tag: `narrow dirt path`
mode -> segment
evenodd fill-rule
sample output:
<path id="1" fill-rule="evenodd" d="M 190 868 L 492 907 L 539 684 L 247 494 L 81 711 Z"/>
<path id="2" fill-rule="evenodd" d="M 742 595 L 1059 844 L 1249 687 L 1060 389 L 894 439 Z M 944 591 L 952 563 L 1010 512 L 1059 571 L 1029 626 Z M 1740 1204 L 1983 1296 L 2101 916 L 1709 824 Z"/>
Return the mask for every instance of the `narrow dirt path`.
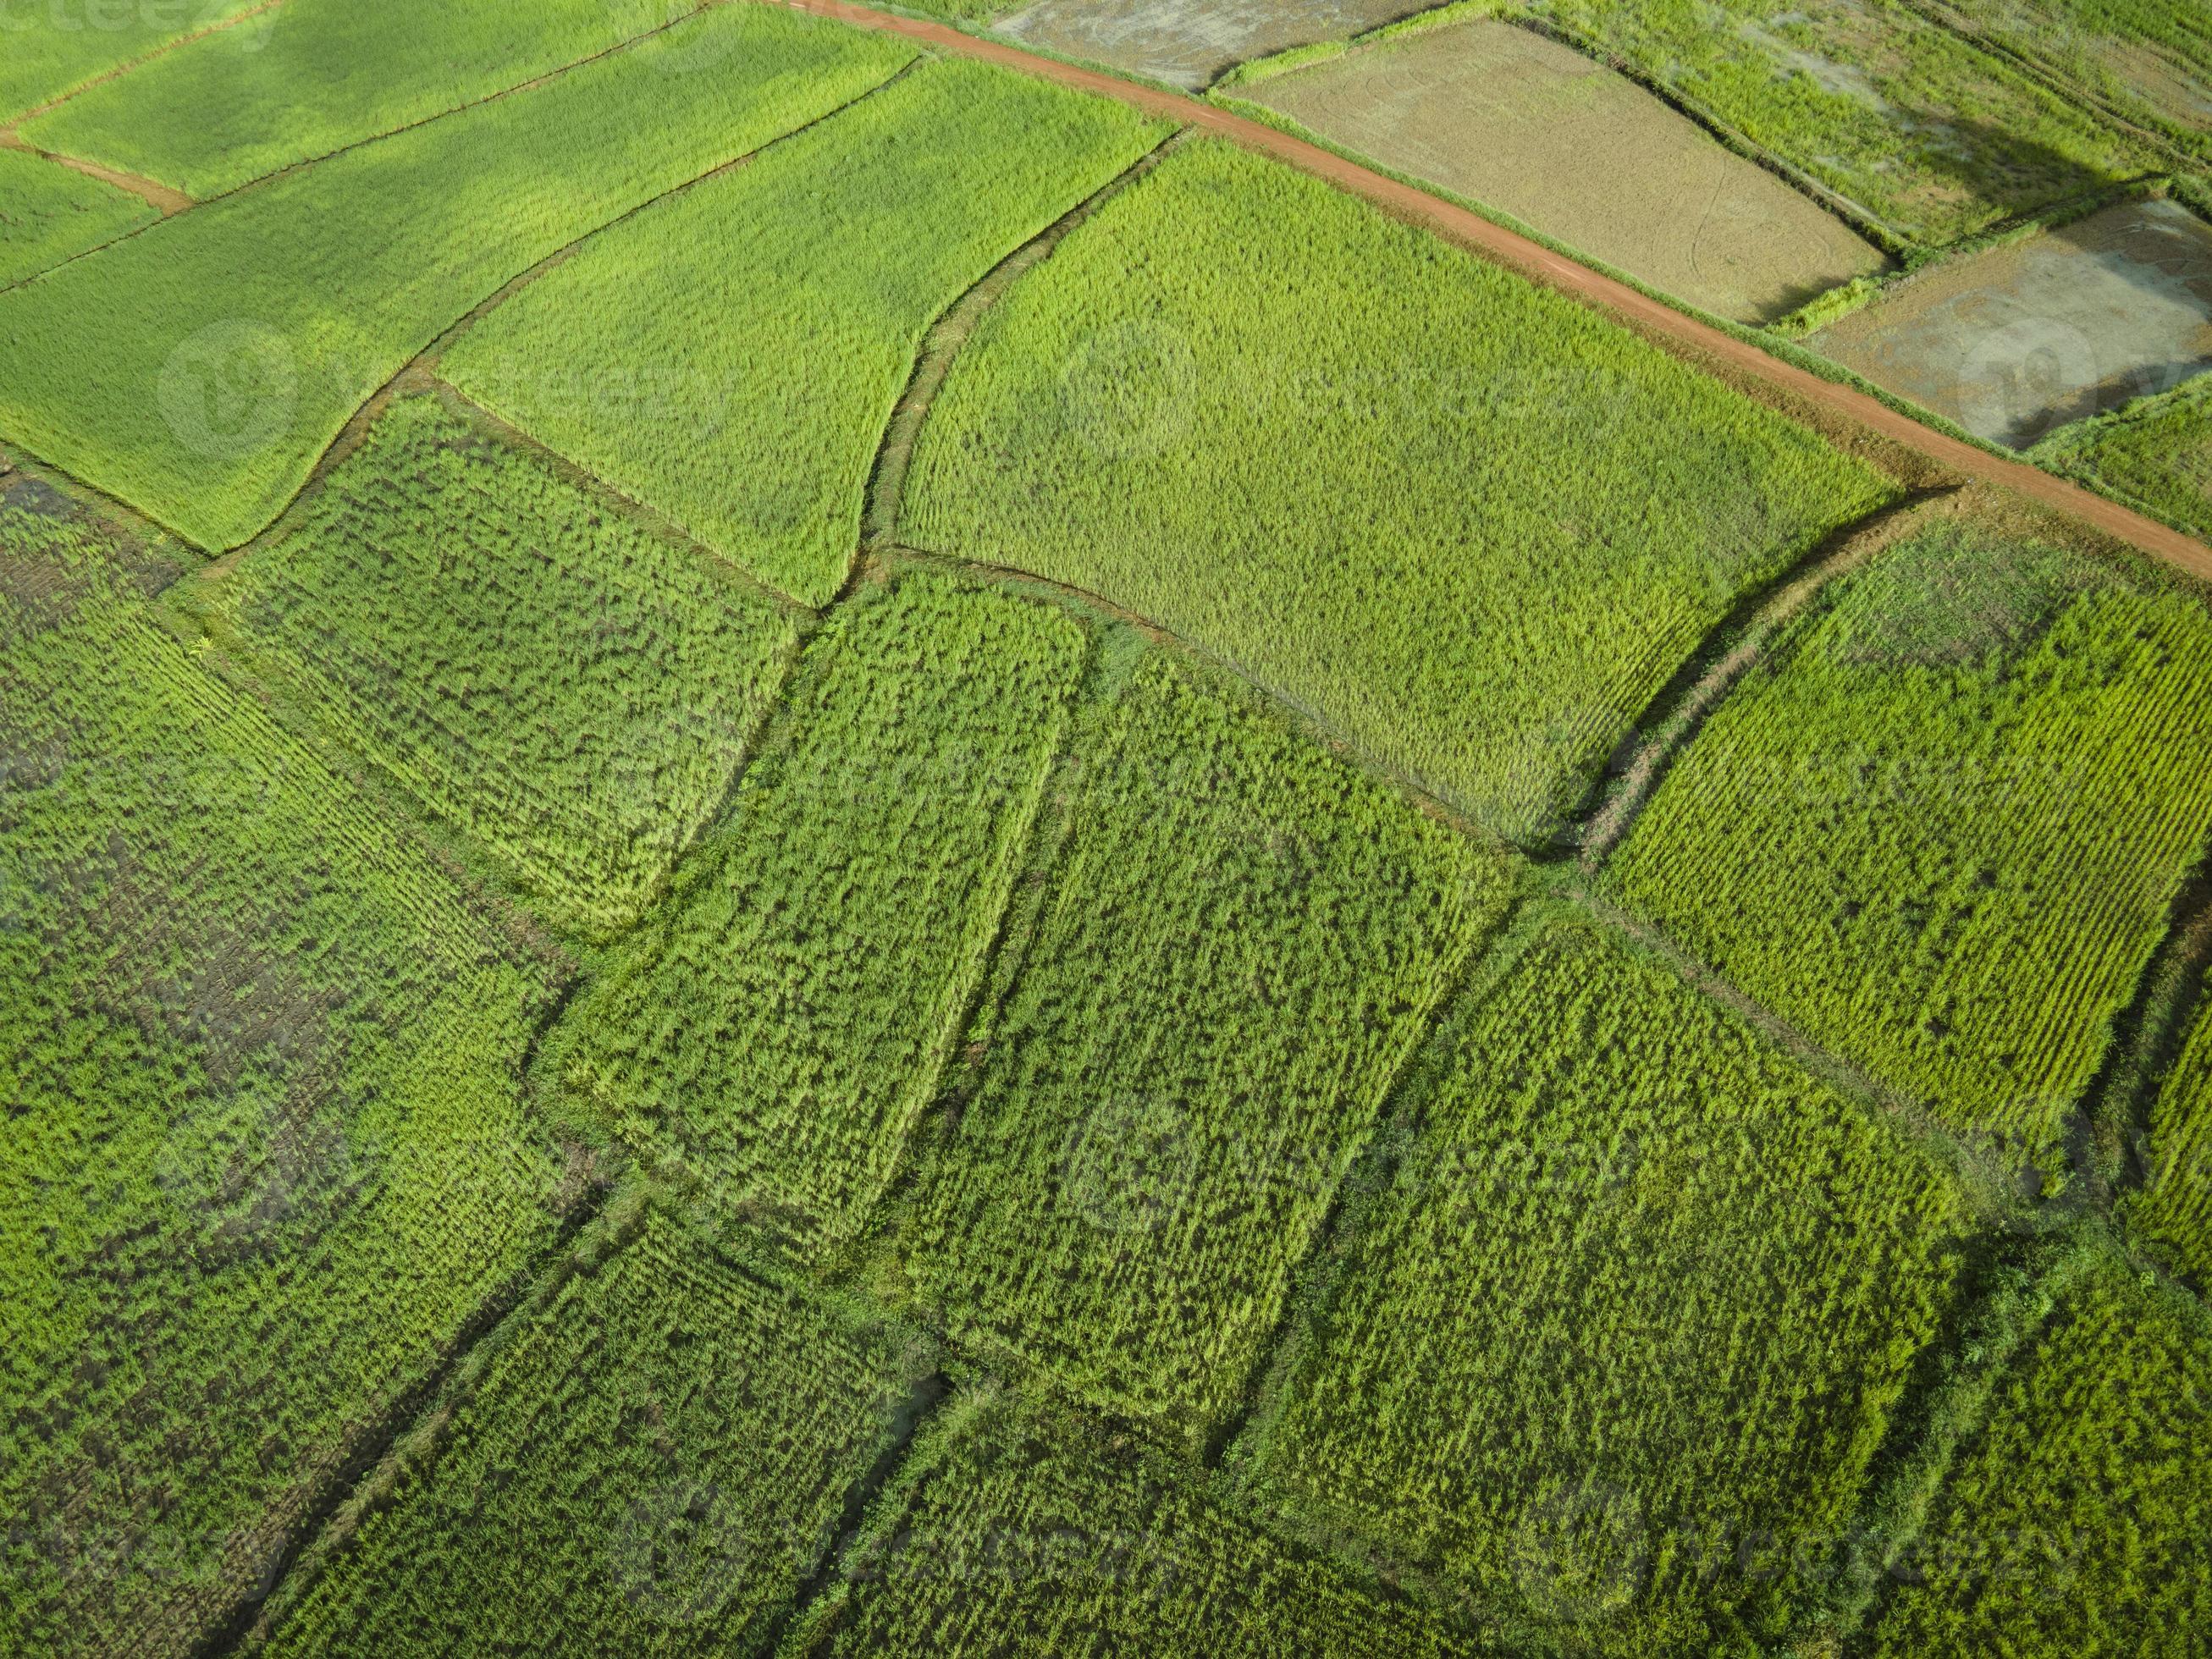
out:
<path id="1" fill-rule="evenodd" d="M 40 149 L 24 140 L 13 126 L 0 128 L 0 148 L 34 155 L 122 190 L 144 200 L 167 217 L 196 205 L 194 199 L 178 191 L 151 179 L 106 167 L 93 162 Z"/>
<path id="2" fill-rule="evenodd" d="M 258 17 L 283 3 L 285 0 L 262 0 L 259 3 L 198 29 L 194 29 L 79 83 L 61 94 L 14 115 L 8 125 L 16 126 L 45 114 L 97 86 L 111 82 L 146 63 L 165 56 L 210 35 L 227 31 Z"/>
<path id="3" fill-rule="evenodd" d="M 2069 515 L 2201 580 L 2212 581 L 2212 549 L 2144 515 L 2027 464 L 1998 457 L 1932 428 L 1852 387 L 1828 381 L 1460 207 L 1272 127 L 1197 99 L 1139 84 L 962 33 L 948 25 L 890 14 L 840 0 L 764 0 L 854 26 L 900 35 L 945 52 L 976 58 L 1124 102 L 1146 112 L 1181 122 L 1265 154 L 1433 230 L 1486 258 L 1790 396 L 1832 412 L 1872 434 L 1904 445 L 1953 473 L 2011 490 Z"/>

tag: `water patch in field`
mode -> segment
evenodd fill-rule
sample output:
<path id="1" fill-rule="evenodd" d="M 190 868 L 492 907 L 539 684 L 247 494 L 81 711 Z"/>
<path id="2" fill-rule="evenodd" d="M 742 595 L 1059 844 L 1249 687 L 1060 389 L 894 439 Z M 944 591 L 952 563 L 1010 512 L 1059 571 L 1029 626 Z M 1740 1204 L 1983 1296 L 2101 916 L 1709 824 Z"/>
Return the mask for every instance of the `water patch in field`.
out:
<path id="1" fill-rule="evenodd" d="M 1901 289 L 1894 297 L 1810 337 L 1813 348 L 1990 441 L 2024 448 L 2061 426 L 2177 386 L 2212 367 L 2212 230 L 2176 204 L 2148 201 L 2117 207 L 2033 240 L 1944 267 Z"/>
<path id="2" fill-rule="evenodd" d="M 1583 252 L 1717 313 L 1744 322 L 1771 321 L 1825 289 L 1883 269 L 1885 257 L 1840 221 L 1769 172 L 1734 154 L 1655 95 L 1565 45 L 1505 22 L 1480 21 L 1418 33 L 1258 84 L 1249 95 L 1348 149 L 1516 216 Z"/>
<path id="3" fill-rule="evenodd" d="M 1002 21 L 997 32 L 1053 53 L 1100 63 L 1193 90 L 1203 88 L 1235 65 L 1295 46 L 1352 36 L 1425 9 L 1424 0 L 1040 0 Z"/>

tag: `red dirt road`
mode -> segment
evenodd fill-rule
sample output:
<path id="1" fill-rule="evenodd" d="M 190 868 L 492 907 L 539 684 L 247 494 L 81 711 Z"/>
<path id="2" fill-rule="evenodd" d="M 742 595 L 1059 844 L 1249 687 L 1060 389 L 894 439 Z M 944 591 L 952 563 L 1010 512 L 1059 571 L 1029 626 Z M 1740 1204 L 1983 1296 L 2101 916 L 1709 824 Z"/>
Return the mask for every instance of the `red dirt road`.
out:
<path id="1" fill-rule="evenodd" d="M 1420 222 L 1456 243 L 1569 295 L 1590 301 L 1808 401 L 1821 404 L 1882 437 L 1908 447 L 1959 476 L 2001 486 L 2081 521 L 2202 580 L 2212 581 L 2212 549 L 2158 522 L 2025 463 L 2002 459 L 1933 429 L 1867 395 L 1806 372 L 1471 212 L 1294 137 L 1197 99 L 1154 88 L 962 33 L 947 25 L 882 12 L 841 0 L 766 0 L 854 26 L 900 35 L 939 50 L 987 61 L 1119 100 L 1139 109 L 1228 138 L 1383 206 L 1399 217 Z"/>

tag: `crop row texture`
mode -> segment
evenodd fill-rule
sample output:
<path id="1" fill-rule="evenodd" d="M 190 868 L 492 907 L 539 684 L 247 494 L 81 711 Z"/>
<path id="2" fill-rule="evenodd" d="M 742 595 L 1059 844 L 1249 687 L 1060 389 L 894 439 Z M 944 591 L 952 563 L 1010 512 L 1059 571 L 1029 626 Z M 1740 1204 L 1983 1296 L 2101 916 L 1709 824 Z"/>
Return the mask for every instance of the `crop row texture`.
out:
<path id="1" fill-rule="evenodd" d="M 2200 1303 L 2108 1255 L 2079 1273 L 2044 1334 L 2016 1362 L 1923 1532 L 1889 1569 L 1887 1607 L 1863 1651 L 1871 1659 L 1923 1659 L 1930 1655 L 2004 1654 L 2018 1659 L 2196 1659 L 2212 1626 L 2212 1325 Z"/>
<path id="2" fill-rule="evenodd" d="M 980 1044 L 974 1091 L 909 1196 L 898 1244 L 907 1285 L 951 1329 L 1044 1367 L 1099 1406 L 1200 1431 L 1232 1407 L 1275 1322 L 1290 1278 L 1374 1121 L 1393 1078 L 1462 963 L 1502 915 L 1508 883 L 1505 859 L 1435 821 L 1256 707 L 1245 691 L 1162 653 L 1146 656 L 1077 754 L 1063 792 L 1067 833 Z"/>
<path id="3" fill-rule="evenodd" d="M 1922 1153 L 1799 1068 L 1652 958 L 1579 915 L 1539 910 L 1518 921 L 1498 969 L 1440 1042 L 1431 1084 L 1345 1217 L 1342 1247 L 1251 1428 L 1231 1456 L 1256 1501 L 1312 1528 L 1367 1535 L 1443 1583 L 1548 1627 L 1576 1651 L 1701 1655 L 1728 1648 L 1724 1631 L 1788 1629 L 1790 1602 L 1823 1565 L 1804 1546 L 1842 1535 L 1915 1360 L 1950 1306 L 1963 1214 L 1954 1184 Z"/>
<path id="4" fill-rule="evenodd" d="M 1255 1659 L 1291 1653 L 1310 1659 L 1389 1655 L 1394 1659 L 1473 1659 L 1500 1652 L 1401 1600 L 1349 1582 L 1316 1555 L 1285 1547 L 1196 1494 L 1187 1472 L 1160 1465 L 1129 1440 L 998 1394 L 959 1398 L 930 1427 L 896 1479 L 873 1527 L 846 1556 L 840 1580 L 800 1620 L 781 1648 L 781 1659 L 851 1659 L 958 1654 L 965 1659 L 1012 1659 L 1033 1654 L 1206 1654 L 1211 1659 Z"/>
<path id="5" fill-rule="evenodd" d="M 838 118 L 610 233 L 485 320 L 449 354 L 446 372 L 472 397 L 672 518 L 798 599 L 821 605 L 839 591 L 858 542 L 871 462 L 930 322 L 1006 255 L 1137 160 L 1169 131 L 1117 105 L 973 62 L 931 62 Z"/>
<path id="6" fill-rule="evenodd" d="M 1588 312 L 1276 163 L 1210 140 L 1187 146 L 1097 213 L 988 315 L 955 366 L 918 442 L 902 532 L 919 546 L 1027 570 L 1097 592 L 1214 652 L 1510 840 L 1543 840 L 1571 811 L 1649 702 L 1744 592 L 1779 574 L 1834 529 L 1891 499 L 1893 488 L 1804 431 Z"/>
<path id="7" fill-rule="evenodd" d="M 0 1351 L 0 1649 L 56 1655 L 185 1651 L 272 1566 L 301 1507 L 552 1230 L 562 1168 L 520 1103 L 520 1060 L 558 974 L 471 906 L 441 866 L 379 826 L 346 781 L 198 665 L 147 610 L 165 566 L 89 524 L 0 508 L 0 1291 L 9 1334 Z"/>
<path id="8" fill-rule="evenodd" d="M 2200 599 L 2119 564 L 2063 552 L 1966 517 L 1934 522 L 1831 589 L 1723 705 L 1666 778 L 1609 876 L 1621 893 L 1752 995 L 1887 1085 L 1927 1100 L 1955 1131 L 1991 1138 L 2016 1164 L 2047 1160 L 2066 1115 L 2091 1080 L 2212 825 L 2212 618 Z"/>
<path id="9" fill-rule="evenodd" d="M 2175 1263 L 2201 1291 L 2212 1292 L 2212 988 L 2208 990 L 2190 1036 L 2153 1111 L 2144 1187 L 2130 1208 L 2134 1222 L 2171 1250 Z"/>
<path id="10" fill-rule="evenodd" d="M 677 1659 L 756 1652 L 832 1544 L 851 1491 L 891 1449 L 924 1350 L 720 1267 L 672 1221 L 652 1212 L 641 1237 L 567 1283 L 539 1316 L 508 1321 L 480 1376 L 434 1413 L 426 1435 L 374 1480 L 377 1491 L 264 1650 L 274 1659 L 468 1652 Z"/>
<path id="11" fill-rule="evenodd" d="M 550 1047 L 542 1071 L 567 1114 L 593 1134 L 616 1133 L 678 1153 L 710 1187 L 720 1214 L 760 1224 L 804 1255 L 831 1250 L 854 1235 L 896 1167 L 915 1119 L 929 1101 L 978 983 L 1084 670 L 1084 634 L 1055 608 L 918 572 L 864 588 L 811 642 L 775 735 L 744 780 L 726 822 L 684 871 L 671 902 L 650 917 L 576 1006 Z"/>
<path id="12" fill-rule="evenodd" d="M 495 854 L 553 922 L 601 938 L 634 921 L 662 890 L 677 858 L 720 810 L 739 764 L 798 648 L 796 617 L 708 554 L 652 533 L 606 507 L 543 456 L 504 442 L 430 395 L 399 401 L 377 420 L 362 447 L 336 467 L 285 535 L 201 587 L 212 626 L 246 670 L 270 680 Z"/>
<path id="13" fill-rule="evenodd" d="M 730 61 L 716 74 L 665 76 L 655 53 L 633 48 L 589 63 L 526 92 L 430 122 L 183 214 L 0 296 L 0 432 L 207 548 L 228 549 L 264 529 L 307 480 L 315 461 L 373 392 L 501 286 L 610 220 L 844 104 L 893 74 L 909 55 L 902 46 L 768 6 L 725 5 L 661 36 L 658 51 L 727 49 Z"/>

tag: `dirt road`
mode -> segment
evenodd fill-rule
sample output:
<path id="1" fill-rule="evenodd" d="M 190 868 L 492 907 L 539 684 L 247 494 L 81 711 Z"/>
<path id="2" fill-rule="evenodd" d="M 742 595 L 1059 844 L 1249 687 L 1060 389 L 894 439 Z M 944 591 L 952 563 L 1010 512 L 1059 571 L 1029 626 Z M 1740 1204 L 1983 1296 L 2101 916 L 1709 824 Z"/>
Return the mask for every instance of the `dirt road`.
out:
<path id="1" fill-rule="evenodd" d="M 978 58 L 1118 100 L 1139 109 L 1213 133 L 1288 163 L 1569 295 L 1585 299 L 1792 394 L 1826 407 L 1883 437 L 1905 445 L 1961 477 L 2002 486 L 2070 516 L 2201 579 L 2212 581 L 2212 549 L 2154 520 L 2022 462 L 2004 459 L 1936 431 L 1855 389 L 1814 375 L 1469 211 L 1310 143 L 1209 103 L 1057 61 L 937 23 L 831 0 L 767 0 L 855 26 L 903 36 L 941 51 Z"/>
<path id="2" fill-rule="evenodd" d="M 92 162 L 40 149 L 22 139 L 13 127 L 0 128 L 0 147 L 33 155 L 137 196 L 167 216 L 196 205 L 191 198 L 155 181 L 112 169 Z"/>

